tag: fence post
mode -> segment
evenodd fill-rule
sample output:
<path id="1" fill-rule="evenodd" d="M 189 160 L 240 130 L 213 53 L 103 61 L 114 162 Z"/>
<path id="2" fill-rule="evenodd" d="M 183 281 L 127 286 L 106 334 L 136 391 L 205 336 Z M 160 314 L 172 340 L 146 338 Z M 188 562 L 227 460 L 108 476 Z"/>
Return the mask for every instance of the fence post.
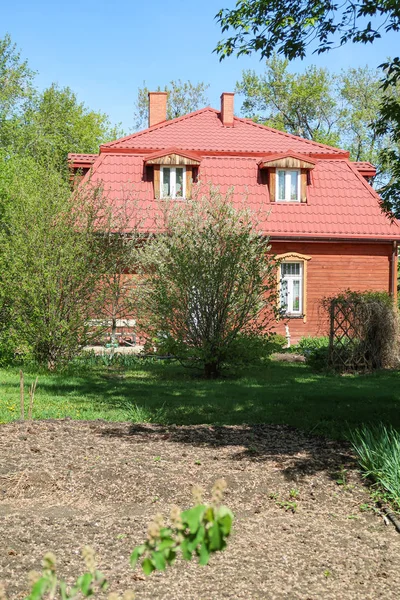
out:
<path id="1" fill-rule="evenodd" d="M 334 329 L 335 309 L 335 300 L 331 300 L 329 309 L 330 327 L 329 341 L 328 358 L 328 362 L 332 364 L 333 364 L 333 352 L 334 344 L 333 344 L 335 328 Z"/>

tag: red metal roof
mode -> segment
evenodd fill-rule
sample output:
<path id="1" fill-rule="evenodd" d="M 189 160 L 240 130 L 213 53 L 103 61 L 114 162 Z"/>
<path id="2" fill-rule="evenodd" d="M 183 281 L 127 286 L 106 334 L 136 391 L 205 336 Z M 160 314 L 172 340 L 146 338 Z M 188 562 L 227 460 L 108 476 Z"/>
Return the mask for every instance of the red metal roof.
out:
<path id="1" fill-rule="evenodd" d="M 370 177 L 374 177 L 376 174 L 376 167 L 369 162 L 363 161 L 359 161 L 357 162 L 353 162 L 353 164 L 358 171 L 364 176 Z"/>
<path id="2" fill-rule="evenodd" d="M 259 180 L 258 157 L 212 156 L 204 154 L 200 165 L 199 176 L 203 186 L 211 183 L 220 187 L 220 191 L 225 194 L 233 185 L 234 193 L 232 200 L 235 205 L 246 205 L 258 214 L 264 233 L 277 237 L 387 240 L 400 239 L 400 229 L 397 221 L 393 222 L 381 211 L 379 197 L 354 166 L 346 158 L 330 159 L 318 159 L 312 173 L 312 183 L 307 190 L 307 203 L 270 203 L 268 187 Z M 155 228 L 155 222 L 161 211 L 162 201 L 154 199 L 152 182 L 145 181 L 143 173 L 144 155 L 136 153 L 121 153 L 117 151 L 101 153 L 93 166 L 93 179 L 103 181 L 105 190 L 114 201 L 128 195 L 137 201 L 143 220 L 142 225 L 144 229 L 151 230 Z M 293 147 L 293 139 L 290 135 L 289 143 Z M 279 134 L 277 144 L 283 139 Z"/>
<path id="3" fill-rule="evenodd" d="M 400 229 L 397 221 L 392 222 L 381 210 L 379 197 L 365 179 L 374 167 L 368 163 L 350 163 L 347 152 L 266 127 L 245 119 L 234 118 L 233 128 L 222 125 L 219 112 L 209 107 L 185 116 L 158 124 L 150 128 L 101 146 L 99 155 L 69 155 L 77 166 L 82 166 L 85 156 L 92 164 L 92 178 L 103 182 L 105 190 L 113 201 L 128 197 L 135 201 L 142 227 L 149 231 L 154 230 L 164 202 L 154 199 L 153 183 L 146 180 L 145 162 L 151 156 L 159 156 L 172 147 L 175 153 L 191 154 L 201 158 L 199 176 L 202 187 L 210 183 L 219 187 L 222 194 L 234 187 L 233 202 L 237 205 L 245 204 L 257 213 L 264 232 L 274 237 L 302 238 L 390 240 L 400 239 Z M 270 203 L 268 185 L 262 182 L 258 164 L 261 159 L 290 154 L 315 162 L 307 192 L 307 203 Z"/>
<path id="4" fill-rule="evenodd" d="M 185 150 L 191 150 L 203 152 L 251 153 L 278 153 L 291 151 L 297 153 L 306 154 L 339 155 L 348 156 L 347 152 L 308 140 L 255 123 L 249 120 L 235 117 L 233 127 L 227 127 L 222 124 L 219 111 L 208 107 L 179 118 L 163 122 L 147 129 L 101 146 L 101 151 L 112 151 L 118 149 L 146 149 L 159 150 L 173 146 Z"/>

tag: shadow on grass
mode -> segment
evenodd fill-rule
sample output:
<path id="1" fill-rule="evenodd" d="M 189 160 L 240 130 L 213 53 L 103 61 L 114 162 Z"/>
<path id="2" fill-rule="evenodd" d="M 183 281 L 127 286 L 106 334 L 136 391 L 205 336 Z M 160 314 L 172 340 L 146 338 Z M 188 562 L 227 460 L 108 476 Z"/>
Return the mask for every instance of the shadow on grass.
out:
<path id="1" fill-rule="evenodd" d="M 343 376 L 315 374 L 305 364 L 272 362 L 216 381 L 209 381 L 195 377 L 177 365 L 165 364 L 152 364 L 127 371 L 108 369 L 89 370 L 85 372 L 57 374 L 41 378 L 37 393 L 45 393 L 54 399 L 63 398 L 73 402 L 85 412 L 81 418 L 101 418 L 109 420 L 185 425 L 211 424 L 216 426 L 250 424 L 286 424 L 311 433 L 338 439 L 346 437 L 347 432 L 362 423 L 388 423 L 400 428 L 400 375 L 396 372 L 383 372 L 371 375 Z"/>

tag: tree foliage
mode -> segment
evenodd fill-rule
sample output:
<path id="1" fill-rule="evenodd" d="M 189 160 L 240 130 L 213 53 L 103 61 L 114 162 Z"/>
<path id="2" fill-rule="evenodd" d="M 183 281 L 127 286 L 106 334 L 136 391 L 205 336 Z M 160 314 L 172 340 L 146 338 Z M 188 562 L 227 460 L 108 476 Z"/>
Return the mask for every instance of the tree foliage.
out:
<path id="1" fill-rule="evenodd" d="M 293 2 L 289 0 L 238 0 L 234 9 L 221 9 L 216 16 L 223 32 L 232 32 L 230 36 L 218 43 L 216 50 L 221 59 L 234 53 L 238 55 L 260 52 L 261 57 L 270 58 L 275 51 L 291 60 L 298 57 L 305 57 L 309 45 L 319 54 L 348 43 L 371 43 L 389 31 L 400 32 L 400 3 L 396 0 L 382 0 L 378 2 L 365 0 L 355 3 L 350 0 L 342 2 L 326 2 L 322 0 L 306 0 L 302 2 Z"/>
<path id="2" fill-rule="evenodd" d="M 391 210 L 399 219 L 400 215 L 400 146 L 399 142 L 400 138 L 400 102 L 398 98 L 398 91 L 400 87 L 400 59 L 396 58 L 391 62 L 385 63 L 383 67 L 386 73 L 386 78 L 383 86 L 386 93 L 386 98 L 381 107 L 380 116 L 377 122 L 377 131 L 382 135 L 387 135 L 392 143 L 382 150 L 382 158 L 391 167 L 391 179 L 382 191 L 382 195 L 384 200 L 384 206 L 387 210 Z"/>
<path id="3" fill-rule="evenodd" d="M 135 233 L 127 237 L 134 205 L 122 189 L 117 204 L 110 202 L 99 185 L 84 184 L 71 195 L 67 157 L 68 152 L 97 153 L 99 145 L 122 134 L 117 127 L 113 127 L 105 114 L 91 110 L 81 102 L 69 87 L 61 88 L 55 84 L 41 92 L 35 87 L 34 74 L 7 34 L 0 42 L 0 261 L 0 345 L 7 355 L 19 348 L 31 348 L 37 361 L 52 367 L 69 359 L 90 339 L 93 329 L 89 322 L 92 317 L 107 318 L 110 305 L 120 309 L 128 290 L 120 288 L 116 307 L 115 298 L 118 278 L 114 270 L 117 265 L 128 270 L 134 257 Z M 120 245 L 122 231 L 124 235 L 124 244 Z M 124 210 L 128 203 L 131 211 Z"/>
<path id="4" fill-rule="evenodd" d="M 11 116 L 18 114 L 23 107 L 23 103 L 30 98 L 33 90 L 33 84 L 34 72 L 30 69 L 26 60 L 22 60 L 19 52 L 16 46 L 12 41 L 10 36 L 7 33 L 0 41 L 0 118 L 2 122 Z"/>
<path id="5" fill-rule="evenodd" d="M 206 377 L 217 377 L 224 363 L 243 359 L 256 336 L 268 334 L 275 308 L 276 268 L 269 251 L 268 241 L 258 230 L 256 219 L 246 208 L 233 208 L 231 193 L 223 195 L 211 187 L 207 192 L 194 194 L 193 199 L 167 206 L 164 213 L 163 231 L 147 243 L 142 249 L 141 262 L 145 278 L 140 290 L 136 312 L 141 318 L 141 328 L 166 351 L 180 358 L 184 364 L 203 368 Z"/>
<path id="6" fill-rule="evenodd" d="M 254 70 L 243 71 L 241 81 L 237 83 L 236 91 L 244 95 L 243 111 L 245 116 L 272 127 L 319 142 L 335 145 L 339 143 L 339 137 L 337 129 L 337 123 L 340 118 L 340 110 L 337 102 L 332 92 L 333 79 L 327 69 L 320 69 L 314 66 L 309 68 L 302 74 L 294 74 L 287 71 L 289 61 L 275 56 L 267 61 L 265 73 L 259 76 Z"/>
<path id="7" fill-rule="evenodd" d="M 142 129 L 148 126 L 148 94 L 150 91 L 165 91 L 168 93 L 167 106 L 167 119 L 169 120 L 181 116 L 199 109 L 208 104 L 208 99 L 206 95 L 206 91 L 210 86 L 201 81 L 194 85 L 191 81 L 183 82 L 179 80 L 169 82 L 169 85 L 165 85 L 163 90 L 158 86 L 157 90 L 150 90 L 143 81 L 143 87 L 138 89 L 136 105 L 136 110 L 134 115 L 136 128 Z"/>
<path id="8" fill-rule="evenodd" d="M 17 125 L 22 123 L 23 115 L 29 106 L 33 96 L 34 92 L 33 82 L 35 73 L 30 69 L 26 60 L 22 60 L 19 52 L 16 46 L 12 41 L 10 36 L 7 33 L 4 38 L 0 38 L 0 148 L 9 146 L 17 129 Z"/>
<path id="9" fill-rule="evenodd" d="M 75 93 L 69 87 L 61 88 L 54 83 L 37 96 L 24 116 L 26 124 L 19 142 L 18 153 L 24 152 L 38 159 L 46 158 L 60 171 L 67 169 L 67 157 L 69 152 L 86 153 L 98 153 L 100 144 L 120 137 L 123 133 L 119 126 L 112 126 L 107 115 L 103 113 L 91 110 L 79 101 Z"/>

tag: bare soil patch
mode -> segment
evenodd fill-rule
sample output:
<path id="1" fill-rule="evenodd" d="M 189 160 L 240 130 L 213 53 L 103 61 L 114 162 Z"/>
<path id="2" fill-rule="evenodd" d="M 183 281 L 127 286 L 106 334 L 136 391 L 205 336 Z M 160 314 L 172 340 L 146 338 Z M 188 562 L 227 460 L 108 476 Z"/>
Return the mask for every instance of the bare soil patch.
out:
<path id="1" fill-rule="evenodd" d="M 0 577 L 6 584 L 10 599 L 21 599 L 26 591 L 26 575 L 32 569 L 39 569 L 42 556 L 50 549 L 58 557 L 60 573 L 71 579 L 81 573 L 80 549 L 86 544 L 92 545 L 98 554 L 99 566 L 110 579 L 113 591 L 135 590 L 137 599 L 200 600 L 240 599 L 303 600 L 357 599 L 368 600 L 399 598 L 400 536 L 377 515 L 358 510 L 370 498 L 357 473 L 355 463 L 346 445 L 306 436 L 287 427 L 273 426 L 210 427 L 206 426 L 168 427 L 63 420 L 35 422 L 28 425 L 17 423 L 0 426 Z M 234 533 L 225 552 L 212 557 L 209 567 L 186 563 L 178 564 L 163 573 L 144 578 L 139 570 L 131 571 L 128 562 L 132 549 L 145 538 L 149 520 L 157 511 L 167 515 L 173 503 L 187 508 L 191 503 L 191 488 L 196 483 L 210 491 L 213 481 L 223 476 L 229 485 L 225 502 L 235 513 Z M 299 491 L 296 513 L 286 511 L 276 503 L 288 501 L 291 488 Z M 346 470 L 347 485 L 338 485 L 336 472 Z"/>

